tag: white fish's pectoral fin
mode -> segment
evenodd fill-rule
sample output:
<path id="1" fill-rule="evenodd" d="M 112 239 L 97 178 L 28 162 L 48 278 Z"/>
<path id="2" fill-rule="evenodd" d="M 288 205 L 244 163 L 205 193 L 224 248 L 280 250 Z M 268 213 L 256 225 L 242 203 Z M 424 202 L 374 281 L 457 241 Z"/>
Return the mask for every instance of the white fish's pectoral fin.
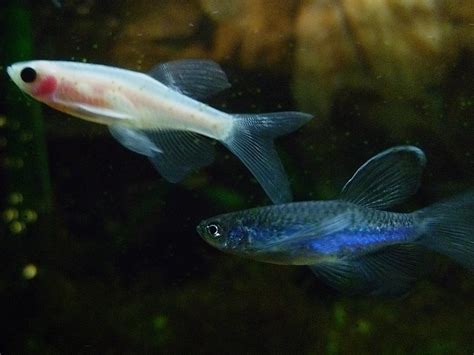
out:
<path id="1" fill-rule="evenodd" d="M 106 94 L 104 98 L 105 102 L 109 103 L 114 108 L 106 108 L 86 103 L 76 102 L 66 102 L 58 99 L 54 99 L 54 103 L 66 108 L 70 113 L 75 114 L 85 119 L 110 125 L 116 123 L 117 121 L 132 120 L 135 118 L 128 112 L 133 112 L 134 109 L 130 101 L 123 96 L 115 94 Z"/>
<path id="2" fill-rule="evenodd" d="M 332 287 L 347 294 L 357 295 L 367 295 L 393 297 L 401 296 L 407 293 L 416 281 L 425 271 L 422 252 L 417 247 L 407 244 L 400 244 L 387 247 L 379 251 L 355 258 L 342 259 L 337 259 L 329 261 L 325 261 L 309 266 L 316 276 Z"/>
<path id="3" fill-rule="evenodd" d="M 181 180 L 192 171 L 204 166 L 209 165 L 214 160 L 214 145 L 212 141 L 205 137 L 194 133 L 182 131 L 151 131 L 126 128 L 117 125 L 108 127 L 112 136 L 127 148 L 137 153 L 147 156 L 156 168 L 165 179 L 173 183 Z"/>
<path id="4" fill-rule="evenodd" d="M 423 169 L 426 163 L 426 158 L 422 150 L 413 146 L 398 146 L 384 151 L 369 159 L 366 163 L 361 166 L 343 188 L 339 198 L 362 206 L 381 209 L 388 208 L 405 200 L 416 192 L 419 188 Z"/>
<path id="5" fill-rule="evenodd" d="M 95 117 L 103 121 L 109 122 L 113 122 L 117 120 L 129 120 L 134 118 L 131 115 L 113 110 L 84 104 L 75 104 L 74 107 L 76 111 L 81 114 L 89 116 L 93 119 Z"/>
<path id="6" fill-rule="evenodd" d="M 125 147 L 130 150 L 136 153 L 151 157 L 155 156 L 163 152 L 151 141 L 149 137 L 140 130 L 136 130 L 120 126 L 121 125 L 110 125 L 109 130 L 112 136 Z"/>
<path id="7" fill-rule="evenodd" d="M 218 64 L 209 60 L 179 60 L 157 65 L 147 74 L 165 85 L 187 96 L 197 99 L 203 99 L 211 96 L 230 87 L 231 86 L 226 75 Z"/>

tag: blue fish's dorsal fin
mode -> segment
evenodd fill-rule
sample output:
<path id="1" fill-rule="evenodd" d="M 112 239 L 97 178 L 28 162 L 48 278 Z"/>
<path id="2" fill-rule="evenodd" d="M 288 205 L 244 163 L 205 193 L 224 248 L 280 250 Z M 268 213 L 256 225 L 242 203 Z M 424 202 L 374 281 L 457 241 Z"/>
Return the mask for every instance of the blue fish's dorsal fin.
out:
<path id="1" fill-rule="evenodd" d="M 355 258 L 342 260 L 326 261 L 310 266 L 311 270 L 321 279 L 330 286 L 338 290 L 347 294 L 357 295 L 366 295 L 395 297 L 404 295 L 409 291 L 413 284 L 424 272 L 422 252 L 417 247 L 407 244 L 400 244 L 389 246 L 379 251 Z"/>
<path id="2" fill-rule="evenodd" d="M 110 125 L 109 130 L 114 138 L 127 148 L 137 153 L 147 156 L 155 167 L 166 180 L 174 183 L 181 180 L 192 171 L 204 166 L 209 165 L 214 160 L 214 145 L 209 139 L 205 137 L 192 132 L 167 130 L 159 131 L 149 131 L 126 128 L 116 125 Z"/>
<path id="3" fill-rule="evenodd" d="M 418 189 L 420 184 L 422 172 L 426 162 L 425 154 L 419 148 L 412 146 L 398 146 L 384 151 L 371 158 L 357 170 L 350 180 L 346 183 L 341 192 L 340 199 L 370 208 L 385 209 L 402 202 L 415 193 Z"/>
<path id="4" fill-rule="evenodd" d="M 165 85 L 187 96 L 197 99 L 204 99 L 228 88 L 231 86 L 226 75 L 218 64 L 210 60 L 178 60 L 157 65 L 147 74 Z"/>

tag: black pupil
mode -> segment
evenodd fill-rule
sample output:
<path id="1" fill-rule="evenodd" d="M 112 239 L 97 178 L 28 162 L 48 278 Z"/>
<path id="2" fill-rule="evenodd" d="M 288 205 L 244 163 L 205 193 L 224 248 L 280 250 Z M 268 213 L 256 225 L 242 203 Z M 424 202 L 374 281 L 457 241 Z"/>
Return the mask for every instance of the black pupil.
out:
<path id="1" fill-rule="evenodd" d="M 23 81 L 27 83 L 31 83 L 31 82 L 35 81 L 37 75 L 35 70 L 34 69 L 30 67 L 27 67 L 23 69 L 20 74 Z"/>
<path id="2" fill-rule="evenodd" d="M 209 233 L 214 236 L 218 234 L 218 227 L 215 225 L 209 225 L 208 228 Z"/>

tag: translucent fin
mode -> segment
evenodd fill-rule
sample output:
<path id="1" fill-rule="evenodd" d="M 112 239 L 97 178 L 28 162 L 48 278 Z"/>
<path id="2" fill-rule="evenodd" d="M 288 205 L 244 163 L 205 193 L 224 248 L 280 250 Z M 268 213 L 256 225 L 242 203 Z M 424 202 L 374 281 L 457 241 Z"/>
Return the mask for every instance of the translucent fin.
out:
<path id="1" fill-rule="evenodd" d="M 311 115 L 298 112 L 281 112 L 257 115 L 235 115 L 234 129 L 231 135 L 222 142 L 229 149 L 241 160 L 252 173 L 270 198 L 275 203 L 291 202 L 292 198 L 288 180 L 282 164 L 274 147 L 273 140 L 275 137 L 292 132 L 311 119 Z"/>
<path id="2" fill-rule="evenodd" d="M 377 252 L 351 259 L 328 261 L 309 266 L 311 270 L 320 278 L 332 287 L 347 294 L 358 294 L 380 296 L 400 296 L 408 292 L 414 283 L 423 274 L 422 259 L 422 255 L 419 249 L 412 245 L 405 244 L 401 244 L 387 247 Z"/>
<path id="3" fill-rule="evenodd" d="M 352 225 L 352 221 L 350 217 L 349 213 L 342 213 L 338 215 L 331 218 L 328 218 L 322 222 L 307 226 L 291 236 L 291 240 L 296 240 L 300 242 L 303 240 L 308 238 L 312 239 L 316 237 L 324 236 L 334 234 L 342 231 L 348 228 Z"/>
<path id="4" fill-rule="evenodd" d="M 426 247 L 448 256 L 465 267 L 474 272 L 474 190 L 452 199 L 430 206 L 420 211 L 416 212 L 422 219 L 420 225 L 423 234 L 419 242 Z"/>
<path id="5" fill-rule="evenodd" d="M 165 179 L 173 183 L 182 180 L 188 173 L 201 167 L 208 165 L 213 161 L 214 155 L 214 148 L 213 144 L 209 139 L 194 133 L 182 131 L 148 131 L 125 128 L 117 125 L 108 127 L 112 136 L 120 142 L 125 147 L 137 153 L 148 156 L 155 167 Z"/>
<path id="6" fill-rule="evenodd" d="M 68 108 L 68 112 L 77 114 L 89 120 L 109 125 L 112 124 L 117 123 L 117 121 L 129 120 L 134 118 L 129 114 L 125 112 L 127 111 L 114 110 L 82 103 L 76 103 L 64 102 L 64 101 L 55 99 L 53 103 L 62 106 L 61 110 L 64 108 Z"/>
<path id="7" fill-rule="evenodd" d="M 305 265 L 311 264 L 320 259 L 320 252 L 315 250 L 318 239 L 329 236 L 347 229 L 350 225 L 351 220 L 348 214 L 344 213 L 343 214 L 330 218 L 321 223 L 315 223 L 298 229 L 298 226 L 292 226 L 286 231 L 285 236 L 266 241 L 264 245 L 260 246 L 258 252 L 259 256 L 264 256 L 266 262 L 270 262 L 280 264 Z M 296 231 L 290 231 L 293 227 Z"/>
<path id="8" fill-rule="evenodd" d="M 149 133 L 149 136 L 156 145 L 164 153 L 149 157 L 155 167 L 165 179 L 173 183 L 181 180 L 192 171 L 204 166 L 211 164 L 214 159 L 215 149 L 212 141 L 205 137 L 198 134 L 184 131 L 161 131 Z"/>
<path id="9" fill-rule="evenodd" d="M 373 157 L 360 167 L 352 177 L 345 185 L 342 190 L 340 198 L 343 200 L 355 203 L 362 206 L 381 209 L 385 209 L 402 202 L 415 193 L 418 189 L 420 184 L 422 172 L 426 162 L 426 158 L 422 150 L 413 146 L 398 146 L 384 151 Z"/>
<path id="10" fill-rule="evenodd" d="M 161 64 L 154 67 L 148 74 L 170 88 L 192 98 L 199 99 L 203 99 L 211 96 L 230 87 L 231 86 L 226 75 L 218 64 L 209 60 L 179 60 Z"/>
<path id="11" fill-rule="evenodd" d="M 109 131 L 113 137 L 125 147 L 133 152 L 151 157 L 162 152 L 150 139 L 144 131 L 139 130 L 135 130 L 117 125 L 109 125 Z"/>

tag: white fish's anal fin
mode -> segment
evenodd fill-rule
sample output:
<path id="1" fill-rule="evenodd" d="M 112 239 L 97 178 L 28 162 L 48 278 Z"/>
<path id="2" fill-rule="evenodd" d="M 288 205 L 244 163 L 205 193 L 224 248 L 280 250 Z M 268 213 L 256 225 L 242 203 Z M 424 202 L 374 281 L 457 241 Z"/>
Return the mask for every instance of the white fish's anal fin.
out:
<path id="1" fill-rule="evenodd" d="M 357 170 L 350 180 L 346 183 L 341 192 L 340 199 L 346 201 L 370 208 L 385 209 L 402 202 L 415 193 L 419 188 L 423 169 L 426 163 L 426 158 L 422 150 L 413 146 L 398 146 L 384 151 L 371 158 Z"/>
<path id="2" fill-rule="evenodd" d="M 218 64 L 209 60 L 179 60 L 157 65 L 147 74 L 170 88 L 192 98 L 199 99 L 204 99 L 228 88 L 231 86 L 226 75 Z"/>
<path id="3" fill-rule="evenodd" d="M 413 285 L 413 284 L 425 271 L 422 252 L 415 246 L 407 244 L 400 244 L 387 247 L 376 252 L 359 257 L 326 261 L 313 265 L 309 266 L 316 276 L 332 287 L 347 294 L 358 295 L 367 295 L 393 297 L 401 296 L 407 293 Z"/>
<path id="4" fill-rule="evenodd" d="M 192 171 L 204 166 L 209 165 L 214 160 L 214 145 L 212 141 L 205 137 L 192 132 L 166 130 L 160 131 L 151 131 L 131 129 L 118 126 L 111 126 L 109 129 L 113 137 L 119 141 L 125 147 L 137 153 L 146 155 L 164 178 L 173 183 L 181 180 Z"/>

